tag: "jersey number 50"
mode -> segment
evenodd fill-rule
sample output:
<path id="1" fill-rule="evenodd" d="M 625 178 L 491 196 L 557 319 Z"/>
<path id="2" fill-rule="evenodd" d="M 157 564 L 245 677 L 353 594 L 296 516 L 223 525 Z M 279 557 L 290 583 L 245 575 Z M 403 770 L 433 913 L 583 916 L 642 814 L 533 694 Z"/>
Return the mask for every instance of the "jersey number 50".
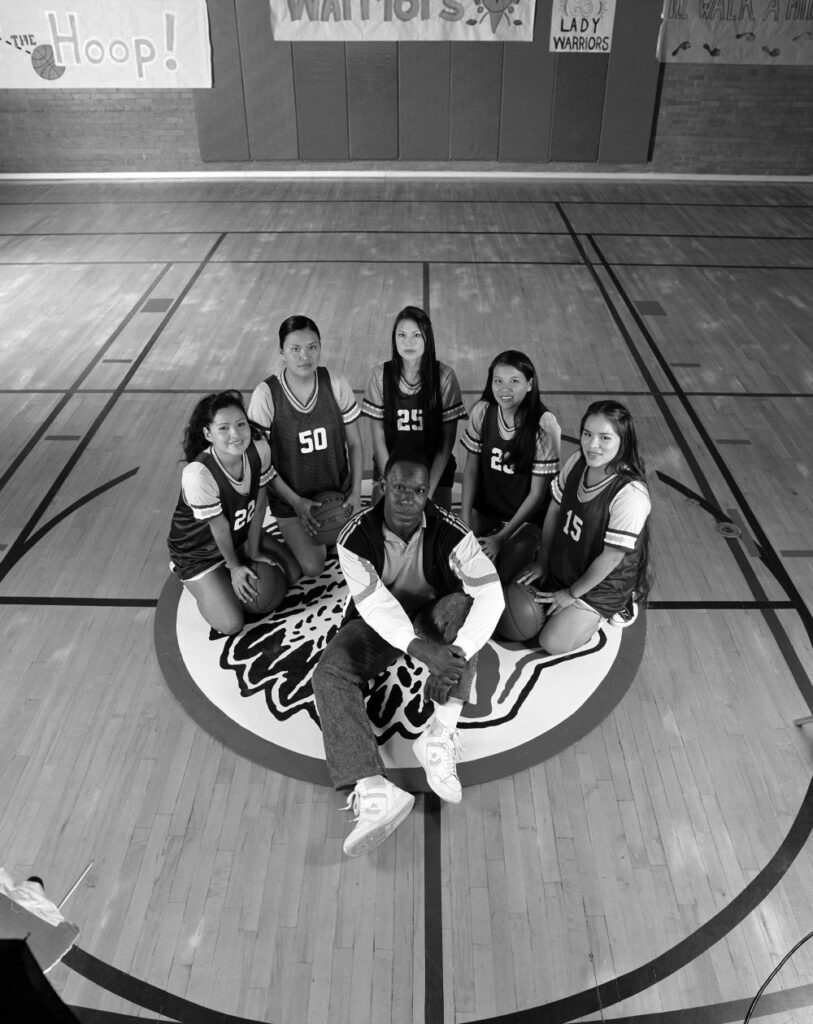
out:
<path id="1" fill-rule="evenodd" d="M 325 427 L 319 427 L 312 430 L 306 430 L 299 433 L 300 450 L 302 454 L 307 454 L 316 451 L 325 450 L 327 447 L 327 433 Z"/>

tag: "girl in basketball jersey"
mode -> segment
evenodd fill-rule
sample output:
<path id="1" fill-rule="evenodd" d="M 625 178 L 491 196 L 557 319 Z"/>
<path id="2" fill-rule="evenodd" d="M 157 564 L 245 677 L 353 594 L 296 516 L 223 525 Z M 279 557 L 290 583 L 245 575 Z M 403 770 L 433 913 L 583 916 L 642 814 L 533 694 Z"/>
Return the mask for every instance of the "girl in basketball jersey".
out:
<path id="1" fill-rule="evenodd" d="M 519 582 L 530 583 L 542 577 L 544 590 L 536 598 L 550 609 L 539 637 L 540 645 L 551 654 L 565 653 L 585 644 L 604 620 L 620 626 L 630 624 L 638 613 L 635 601 L 644 601 L 649 589 L 648 556 L 648 518 L 651 506 L 643 461 L 639 453 L 632 415 L 623 405 L 610 399 L 590 404 L 580 424 L 580 450 L 568 459 L 552 486 L 552 501 L 545 518 L 539 555 L 532 568 L 520 575 Z"/>
<path id="2" fill-rule="evenodd" d="M 455 372 L 436 358 L 433 327 L 427 314 L 419 307 L 407 306 L 397 314 L 392 329 L 391 358 L 373 368 L 364 392 L 361 412 L 370 418 L 374 460 L 374 481 L 379 481 L 390 454 L 417 453 L 430 465 L 429 496 L 435 503 L 447 509 L 451 508 L 451 494 L 456 464 L 451 452 L 455 442 L 458 420 L 467 418 Z"/>
<path id="3" fill-rule="evenodd" d="M 345 496 L 344 506 L 349 515 L 359 510 L 363 467 L 363 449 L 358 420 L 360 412 L 352 390 L 344 377 L 331 375 L 325 367 L 320 366 L 321 342 L 318 326 L 309 317 L 294 315 L 285 320 L 278 330 L 283 369 L 279 375 L 272 374 L 255 388 L 249 406 L 249 417 L 267 432 L 271 446 L 273 463 L 277 471 L 269 490 L 270 505 L 284 539 L 306 576 L 317 576 L 324 569 L 327 548 L 313 538 L 319 525 L 312 513 L 320 506 L 313 498 L 322 491 L 338 491 Z"/>
<path id="4" fill-rule="evenodd" d="M 555 417 L 540 400 L 535 367 L 523 352 L 508 350 L 495 357 L 490 366 L 481 399 L 473 407 L 462 441 L 467 453 L 463 476 L 461 516 L 480 540 L 482 548 L 494 563 L 503 584 L 511 583 L 536 555 L 545 505 L 549 498 L 550 482 L 558 470 L 561 430 Z"/>
<path id="5" fill-rule="evenodd" d="M 204 619 L 220 633 L 235 634 L 244 626 L 243 603 L 253 599 L 256 575 L 246 562 L 260 561 L 281 567 L 291 583 L 299 575 L 298 566 L 282 545 L 263 534 L 261 529 L 266 506 L 265 484 L 275 476 L 268 445 L 256 428 L 252 431 L 240 392 L 231 390 L 207 395 L 196 404 L 184 433 L 183 450 L 187 463 L 182 474 L 181 493 L 173 516 L 168 541 L 171 558 L 170 566 L 193 596 Z"/>

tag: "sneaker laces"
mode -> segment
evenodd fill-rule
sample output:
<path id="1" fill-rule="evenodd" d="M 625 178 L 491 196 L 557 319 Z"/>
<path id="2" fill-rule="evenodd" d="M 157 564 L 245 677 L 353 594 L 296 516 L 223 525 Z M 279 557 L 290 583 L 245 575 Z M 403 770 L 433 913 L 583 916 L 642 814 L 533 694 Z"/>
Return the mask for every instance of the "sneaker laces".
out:
<path id="1" fill-rule="evenodd" d="M 356 787 L 348 796 L 347 802 L 341 810 L 350 811 L 356 816 L 352 818 L 352 822 L 358 822 L 360 815 L 360 793 Z"/>
<path id="2" fill-rule="evenodd" d="M 449 775 L 456 774 L 456 763 L 461 759 L 463 748 L 463 742 L 458 730 L 449 730 L 444 728 L 446 735 L 442 737 L 439 745 L 442 750 L 444 777 Z"/>

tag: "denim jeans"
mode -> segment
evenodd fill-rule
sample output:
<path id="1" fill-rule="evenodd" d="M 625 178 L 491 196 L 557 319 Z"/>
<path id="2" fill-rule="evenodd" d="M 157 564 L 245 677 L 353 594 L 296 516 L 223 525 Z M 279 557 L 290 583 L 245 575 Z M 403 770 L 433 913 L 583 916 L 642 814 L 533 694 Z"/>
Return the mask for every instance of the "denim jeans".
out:
<path id="1" fill-rule="evenodd" d="M 361 618 L 354 618 L 343 625 L 327 647 L 314 672 L 312 684 L 320 719 L 329 774 L 336 789 L 354 786 L 359 779 L 385 773 L 376 738 L 367 714 L 362 690 L 368 682 L 396 661 L 402 652 L 389 644 Z M 453 643 L 468 614 L 473 600 L 462 592 L 444 596 L 418 612 L 413 619 L 418 636 L 444 643 Z M 475 653 L 458 681 L 450 689 L 447 697 L 468 700 L 476 668 L 477 657 Z"/>

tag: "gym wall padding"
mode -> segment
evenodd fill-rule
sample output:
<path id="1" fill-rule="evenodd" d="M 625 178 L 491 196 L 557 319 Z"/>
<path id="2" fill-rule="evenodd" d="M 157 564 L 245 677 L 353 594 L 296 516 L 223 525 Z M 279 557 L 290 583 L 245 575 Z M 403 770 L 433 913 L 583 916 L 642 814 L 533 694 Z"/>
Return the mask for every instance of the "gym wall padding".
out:
<path id="1" fill-rule="evenodd" d="M 242 88 L 244 95 L 250 153 L 253 160 L 297 160 L 298 146 L 291 42 L 274 42 L 267 6 L 252 0 L 236 0 L 237 23 L 243 75 Z"/>
<path id="2" fill-rule="evenodd" d="M 551 133 L 550 160 L 562 162 L 594 162 L 598 159 L 605 86 L 609 57 L 605 55 L 557 54 L 554 85 L 553 122 Z"/>
<path id="3" fill-rule="evenodd" d="M 433 44 L 407 43 L 398 45 L 399 99 L 398 121 L 399 131 L 399 155 L 402 159 L 445 161 L 449 159 L 451 43 L 438 42 Z"/>
<path id="4" fill-rule="evenodd" d="M 243 90 L 243 75 L 235 4 L 235 0 L 207 0 L 212 51 L 213 88 L 193 90 L 195 111 L 201 157 L 206 161 L 237 161 L 250 159 L 246 113 Z"/>
<path id="5" fill-rule="evenodd" d="M 499 124 L 502 66 L 504 46 L 500 44 L 482 43 L 477 44 L 451 43 L 450 152 L 451 160 L 494 160 L 498 158 Z"/>
<path id="6" fill-rule="evenodd" d="M 599 152 L 600 162 L 644 162 L 649 152 L 660 68 L 653 43 L 657 38 L 660 25 L 660 5 L 647 0 L 624 0 L 617 8 L 612 51 L 609 58 Z M 620 17 L 619 7 L 624 9 Z"/>
<path id="7" fill-rule="evenodd" d="M 398 159 L 398 56 L 396 43 L 382 42 L 378 43 L 347 43 L 345 49 L 346 56 L 349 148 L 351 160 Z"/>
<path id="8" fill-rule="evenodd" d="M 275 42 L 272 37 L 268 0 L 208 0 L 214 66 L 214 89 L 195 91 L 195 107 L 202 158 L 206 161 L 368 161 L 597 162 L 638 163 L 648 159 L 660 67 L 654 56 L 661 6 L 651 0 L 625 0 L 616 7 L 612 54 L 552 54 L 548 47 L 553 0 L 537 0 L 535 38 L 533 43 L 391 43 Z"/>

